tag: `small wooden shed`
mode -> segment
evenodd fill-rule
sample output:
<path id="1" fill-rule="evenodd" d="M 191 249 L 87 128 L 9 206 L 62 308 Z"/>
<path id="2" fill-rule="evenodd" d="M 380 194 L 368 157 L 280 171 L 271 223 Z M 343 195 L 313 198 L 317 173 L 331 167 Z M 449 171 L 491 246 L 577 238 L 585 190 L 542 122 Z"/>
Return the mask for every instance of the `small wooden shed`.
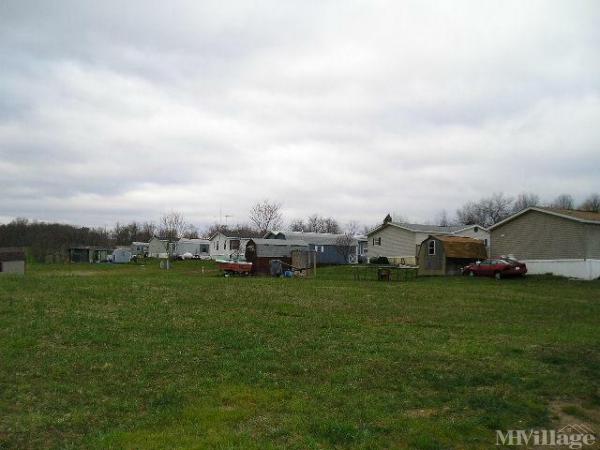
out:
<path id="1" fill-rule="evenodd" d="M 431 235 L 421 243 L 418 260 L 418 275 L 456 275 L 461 274 L 461 268 L 470 263 L 479 260 L 487 259 L 487 252 L 484 241 L 477 239 L 467 237 L 448 235 Z"/>
<path id="2" fill-rule="evenodd" d="M 16 274 L 23 275 L 25 272 L 25 264 L 26 256 L 23 248 L 15 247 L 6 247 L 4 248 L 0 248 L 0 274 Z"/>
<path id="3" fill-rule="evenodd" d="M 251 239 L 247 242 L 245 252 L 245 260 L 252 263 L 252 272 L 258 274 L 270 274 L 271 260 L 281 260 L 283 263 L 292 265 L 292 252 L 299 250 L 308 251 L 308 245 L 305 241 L 299 240 L 265 239 L 257 239 Z"/>

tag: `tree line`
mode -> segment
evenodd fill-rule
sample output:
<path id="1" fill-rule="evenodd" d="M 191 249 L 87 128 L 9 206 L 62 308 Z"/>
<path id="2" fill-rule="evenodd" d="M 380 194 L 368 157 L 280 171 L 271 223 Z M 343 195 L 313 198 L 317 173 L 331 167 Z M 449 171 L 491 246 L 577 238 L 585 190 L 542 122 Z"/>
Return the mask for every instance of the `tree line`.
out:
<path id="1" fill-rule="evenodd" d="M 283 230 L 340 234 L 347 237 L 366 233 L 374 227 L 362 226 L 353 220 L 343 226 L 333 217 L 312 214 L 305 218 L 293 218 L 286 226 L 281 203 L 268 200 L 263 200 L 254 204 L 250 210 L 247 222 L 229 226 L 218 223 L 211 224 L 202 231 L 186 220 L 182 213 L 173 211 L 162 215 L 158 223 L 147 221 L 141 222 L 135 221 L 125 224 L 117 222 L 112 229 L 97 227 L 78 227 L 73 225 L 33 221 L 23 218 L 18 218 L 6 224 L 0 225 L 0 247 L 16 246 L 29 248 L 29 253 L 35 260 L 44 261 L 50 256 L 59 259 L 65 255 L 68 247 L 78 245 L 112 247 L 129 245 L 133 242 L 147 242 L 154 236 L 174 241 L 180 238 L 190 238 L 209 237 L 217 232 L 247 237 L 260 237 L 270 230 Z M 455 217 L 450 218 L 445 210 L 441 211 L 435 219 L 435 223 L 442 226 L 479 224 L 487 227 L 504 219 L 512 214 L 531 206 L 547 206 L 562 209 L 580 209 L 586 211 L 600 212 L 600 194 L 592 194 L 578 205 L 570 194 L 561 194 L 552 201 L 547 203 L 542 202 L 539 196 L 533 193 L 522 193 L 513 198 L 501 193 L 495 193 L 490 196 L 466 203 L 456 211 Z M 397 222 L 407 221 L 399 214 L 395 213 L 392 218 Z"/>

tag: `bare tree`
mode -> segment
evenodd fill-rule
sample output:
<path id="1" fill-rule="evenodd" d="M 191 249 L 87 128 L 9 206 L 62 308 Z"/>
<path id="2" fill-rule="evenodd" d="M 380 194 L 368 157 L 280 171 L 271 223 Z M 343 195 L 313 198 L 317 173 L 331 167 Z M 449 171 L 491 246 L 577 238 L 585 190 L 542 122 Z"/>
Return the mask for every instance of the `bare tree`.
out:
<path id="1" fill-rule="evenodd" d="M 161 236 L 171 242 L 175 241 L 181 237 L 182 237 L 188 225 L 185 220 L 183 214 L 179 212 L 172 211 L 163 215 L 160 220 L 159 232 Z"/>
<path id="2" fill-rule="evenodd" d="M 338 223 L 334 218 L 328 217 L 322 219 L 321 228 L 323 233 L 330 233 L 337 234 L 341 233 L 341 228 Z"/>
<path id="3" fill-rule="evenodd" d="M 292 231 L 298 232 L 305 231 L 305 225 L 303 219 L 299 218 L 292 220 L 289 226 L 289 230 Z"/>
<path id="4" fill-rule="evenodd" d="M 330 233 L 337 234 L 341 233 L 341 228 L 338 223 L 334 218 L 330 217 L 323 217 L 316 214 L 312 214 L 314 215 L 309 216 L 304 224 L 304 228 L 303 231 L 309 232 L 326 233 Z"/>
<path id="5" fill-rule="evenodd" d="M 521 211 L 529 207 L 538 206 L 540 205 L 540 200 L 538 194 L 523 192 L 518 195 L 513 205 L 512 209 L 513 213 Z"/>
<path id="6" fill-rule="evenodd" d="M 349 221 L 345 226 L 345 233 L 350 235 L 352 236 L 356 236 L 360 234 L 360 230 L 361 228 L 360 224 L 356 221 Z"/>
<path id="7" fill-rule="evenodd" d="M 565 209 L 569 210 L 574 209 L 574 202 L 573 197 L 569 194 L 560 194 L 551 204 L 550 206 L 554 208 L 561 209 Z"/>
<path id="8" fill-rule="evenodd" d="M 272 202 L 266 199 L 261 202 L 257 202 L 250 210 L 249 217 L 251 223 L 260 233 L 266 233 L 267 231 L 281 228 L 283 223 L 283 218 L 281 210 L 283 204 L 276 202 Z"/>
<path id="9" fill-rule="evenodd" d="M 139 241 L 146 242 L 148 242 L 156 233 L 156 225 L 152 222 L 144 222 L 141 226 L 140 234 L 138 236 Z"/>
<path id="10" fill-rule="evenodd" d="M 315 232 L 320 232 L 321 220 L 320 215 L 314 214 L 310 216 L 309 216 L 306 221 L 304 231 Z"/>
<path id="11" fill-rule="evenodd" d="M 594 193 L 589 196 L 584 201 L 579 207 L 579 209 L 586 211 L 595 212 L 600 212 L 600 195 L 596 193 Z"/>
<path id="12" fill-rule="evenodd" d="M 506 196 L 502 193 L 495 193 L 490 197 L 481 199 L 477 202 L 469 202 L 461 207 L 457 212 L 457 219 L 462 224 L 469 225 L 478 224 L 484 226 L 490 226 L 504 219 L 509 216 L 511 212 L 512 198 Z"/>
<path id="13" fill-rule="evenodd" d="M 219 232 L 225 233 L 227 231 L 227 227 L 225 225 L 221 224 L 215 222 L 215 223 L 207 227 L 204 233 L 204 235 L 208 238 Z"/>
<path id="14" fill-rule="evenodd" d="M 445 209 L 442 209 L 437 215 L 435 221 L 435 223 L 439 226 L 446 227 L 451 225 L 451 222 Z"/>
<path id="15" fill-rule="evenodd" d="M 336 238 L 336 250 L 339 255 L 343 257 L 345 263 L 351 262 L 351 257 L 356 254 L 356 241 L 353 235 L 349 233 L 345 233 Z"/>
<path id="16" fill-rule="evenodd" d="M 189 239 L 198 239 L 199 237 L 198 229 L 192 224 L 187 224 L 187 225 L 183 233 L 182 237 Z"/>

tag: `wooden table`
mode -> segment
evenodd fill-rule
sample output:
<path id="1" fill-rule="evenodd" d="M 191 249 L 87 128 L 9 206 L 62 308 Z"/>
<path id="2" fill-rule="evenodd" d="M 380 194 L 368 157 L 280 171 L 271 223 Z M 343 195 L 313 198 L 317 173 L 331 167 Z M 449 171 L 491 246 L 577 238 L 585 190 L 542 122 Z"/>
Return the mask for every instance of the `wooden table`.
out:
<path id="1" fill-rule="evenodd" d="M 355 265 L 353 274 L 354 280 L 368 280 L 391 281 L 408 281 L 417 277 L 418 266 L 394 265 L 369 265 Z"/>

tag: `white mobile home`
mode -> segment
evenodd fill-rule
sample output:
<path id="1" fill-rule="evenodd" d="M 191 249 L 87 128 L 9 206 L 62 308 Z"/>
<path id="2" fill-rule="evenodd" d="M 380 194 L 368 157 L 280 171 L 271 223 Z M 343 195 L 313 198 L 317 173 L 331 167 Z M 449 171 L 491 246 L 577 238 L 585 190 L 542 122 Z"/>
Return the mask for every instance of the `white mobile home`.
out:
<path id="1" fill-rule="evenodd" d="M 195 256 L 210 256 L 210 240 L 206 239 L 191 239 L 181 238 L 175 245 L 175 255 L 180 256 L 186 253 L 189 253 Z"/>
<path id="2" fill-rule="evenodd" d="M 222 232 L 217 232 L 209 239 L 210 243 L 210 255 L 212 259 L 228 259 L 234 256 L 243 256 L 245 253 L 245 248 L 247 243 L 250 239 L 250 237 L 243 237 L 239 234 L 227 232 L 227 235 Z"/>

